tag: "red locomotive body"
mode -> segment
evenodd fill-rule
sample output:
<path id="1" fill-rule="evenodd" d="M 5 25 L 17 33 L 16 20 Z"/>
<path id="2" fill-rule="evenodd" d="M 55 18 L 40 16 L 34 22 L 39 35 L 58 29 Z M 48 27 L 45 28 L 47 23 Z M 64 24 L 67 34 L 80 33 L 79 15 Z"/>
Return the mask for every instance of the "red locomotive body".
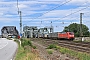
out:
<path id="1" fill-rule="evenodd" d="M 56 32 L 52 33 L 49 33 L 49 34 L 48 38 L 57 39 L 64 39 L 73 40 L 74 38 L 74 33 L 72 32 Z"/>
<path id="2" fill-rule="evenodd" d="M 58 37 L 58 38 L 62 39 L 60 38 L 72 40 L 74 39 L 74 33 L 72 32 L 62 32 L 64 33 L 60 33 Z"/>

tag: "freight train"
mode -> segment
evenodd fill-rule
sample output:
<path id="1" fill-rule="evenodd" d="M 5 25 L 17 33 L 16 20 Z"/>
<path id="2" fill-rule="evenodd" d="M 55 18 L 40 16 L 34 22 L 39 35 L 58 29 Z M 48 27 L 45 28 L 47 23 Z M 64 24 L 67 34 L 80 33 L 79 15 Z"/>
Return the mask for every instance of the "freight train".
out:
<path id="1" fill-rule="evenodd" d="M 72 32 L 52 32 L 54 33 L 44 34 L 39 34 L 38 36 L 39 38 L 43 38 L 56 39 L 65 39 L 70 40 L 74 40 L 75 36 L 74 38 L 74 33 Z"/>

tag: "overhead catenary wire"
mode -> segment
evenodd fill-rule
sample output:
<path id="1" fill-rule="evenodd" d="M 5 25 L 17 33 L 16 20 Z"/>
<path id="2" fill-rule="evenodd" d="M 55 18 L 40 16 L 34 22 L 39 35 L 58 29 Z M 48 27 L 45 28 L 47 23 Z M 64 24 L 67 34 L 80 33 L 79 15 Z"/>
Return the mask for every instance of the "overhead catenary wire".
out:
<path id="1" fill-rule="evenodd" d="M 43 1 L 33 0 L 31 1 L 43 2 L 63 2 L 61 1 L 51 1 L 47 0 L 49 1 Z"/>
<path id="2" fill-rule="evenodd" d="M 79 11 L 72 12 L 69 14 L 61 18 L 60 18 L 57 20 L 52 21 L 52 22 L 60 20 L 65 18 L 76 13 L 77 13 L 90 7 L 90 6 L 85 6 L 87 7 L 77 10 Z M 46 19 L 46 18 L 45 17 L 45 19 Z"/>
<path id="3" fill-rule="evenodd" d="M 47 13 L 48 13 L 58 8 L 59 7 L 60 7 L 72 1 L 73 0 L 68 0 L 70 1 L 67 1 L 63 3 L 62 4 L 57 6 L 50 10 L 46 12 L 41 15 L 42 16 Z"/>
<path id="4" fill-rule="evenodd" d="M 65 5 L 65 4 L 70 2 L 71 1 L 73 0 L 68 0 L 70 1 L 67 1 L 64 3 L 58 6 L 57 6 L 54 8 L 46 12 L 39 16 L 41 17 L 45 14 L 46 14 L 52 11 L 61 6 Z M 67 17 L 71 15 L 81 11 L 88 8 L 90 6 L 86 7 L 77 11 L 73 12 L 72 13 L 65 16 L 57 20 L 53 20 L 56 21 L 57 21 Z M 38 16 L 38 18 L 39 18 L 39 17 Z"/>
<path id="5" fill-rule="evenodd" d="M 62 19 L 67 17 L 73 14 L 77 13 L 90 7 L 90 6 L 86 6 L 86 7 L 74 12 L 67 15 L 61 18 L 60 20 L 62 20 Z M 54 21 L 58 21 L 59 19 L 58 20 L 54 20 Z"/>
<path id="6" fill-rule="evenodd" d="M 62 6 L 72 1 L 73 0 L 68 0 L 70 1 L 67 1 L 51 9 L 44 13 L 43 13 L 37 17 L 33 18 L 32 19 L 31 21 L 34 19 L 40 18 L 46 14 Z"/>
<path id="7" fill-rule="evenodd" d="M 32 19 L 36 19 L 39 18 L 52 11 L 68 3 L 72 1 L 73 0 L 68 0 L 70 1 L 67 1 L 53 8 L 49 10 L 44 13 L 43 13 L 37 17 Z"/>
<path id="8" fill-rule="evenodd" d="M 89 7 L 90 7 L 90 6 L 87 6 L 86 7 L 74 12 L 72 12 L 69 14 L 63 17 L 62 18 L 62 19 L 67 17 L 71 15 L 81 11 L 87 9 Z M 70 0 L 64 3 L 64 4 L 68 3 L 73 0 Z M 50 12 L 50 11 L 46 12 L 45 14 Z M 54 21 L 58 21 L 59 19 L 58 20 L 54 20 Z M 56 8 L 60 7 L 58 6 L 59 7 L 54 7 Z M 62 3 L 61 7 L 63 5 Z M 54 9 L 50 10 L 53 11 L 53 10 Z M 86 3 L 86 2 L 85 1 L 85 3 Z M 43 14 L 43 15 L 44 15 L 44 14 Z"/>
<path id="9" fill-rule="evenodd" d="M 90 6 L 86 6 L 86 7 L 74 12 L 73 13 L 71 9 L 71 13 L 57 20 L 54 20 L 53 22 L 64 19 L 65 18 L 76 13 L 77 13 L 90 7 Z M 87 2 L 88 1 L 84 2 L 87 3 Z M 80 6 L 81 6 L 81 5 L 80 4 Z"/>

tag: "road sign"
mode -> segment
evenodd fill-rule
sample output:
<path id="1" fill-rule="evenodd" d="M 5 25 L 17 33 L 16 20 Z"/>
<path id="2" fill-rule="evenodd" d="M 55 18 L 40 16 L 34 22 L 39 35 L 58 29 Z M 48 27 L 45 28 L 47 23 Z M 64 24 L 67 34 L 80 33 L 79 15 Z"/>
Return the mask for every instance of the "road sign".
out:
<path id="1" fill-rule="evenodd" d="M 22 34 L 20 34 L 20 39 L 22 36 Z"/>

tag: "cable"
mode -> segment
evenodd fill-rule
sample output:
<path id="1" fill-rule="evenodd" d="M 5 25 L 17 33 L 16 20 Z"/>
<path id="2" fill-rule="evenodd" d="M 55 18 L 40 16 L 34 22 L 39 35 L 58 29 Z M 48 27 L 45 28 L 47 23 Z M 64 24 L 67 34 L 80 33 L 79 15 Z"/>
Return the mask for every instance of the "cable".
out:
<path id="1" fill-rule="evenodd" d="M 41 1 L 33 0 L 31 1 L 43 2 L 62 2 L 60 1 Z"/>
<path id="2" fill-rule="evenodd" d="M 67 1 L 63 3 L 62 4 L 57 6 L 50 10 L 46 12 L 41 15 L 40 15 L 37 17 L 32 19 L 36 19 L 39 18 L 48 13 L 58 8 L 59 7 L 60 7 L 72 1 L 73 0 L 68 0 L 70 1 Z"/>
<path id="3" fill-rule="evenodd" d="M 67 17 L 71 15 L 81 11 L 87 9 L 89 7 L 90 7 L 90 6 L 87 6 L 84 8 L 79 10 L 67 15 L 63 17 L 62 18 L 62 19 Z M 59 20 L 54 20 L 57 21 Z M 53 20 L 53 22 L 54 22 L 54 21 Z"/>
<path id="4" fill-rule="evenodd" d="M 48 13 L 51 11 L 55 10 L 55 9 L 64 5 L 72 1 L 73 0 L 68 0 L 70 1 L 67 1 L 63 3 L 62 4 L 57 6 L 50 10 L 37 17 L 35 18 L 34 17 L 31 21 L 34 19 L 36 19 L 39 18 Z"/>
<path id="5" fill-rule="evenodd" d="M 39 19 L 39 17 L 44 15 L 54 10 L 59 7 L 60 7 L 72 1 L 73 0 L 68 0 L 70 1 L 67 1 L 64 3 L 58 6 L 57 6 L 54 8 L 44 13 L 38 17 Z"/>
<path id="6" fill-rule="evenodd" d="M 71 0 L 69 1 L 68 1 L 52 9 L 46 12 L 39 16 L 42 16 L 47 13 L 49 13 L 49 12 L 54 10 L 59 7 L 62 6 L 67 3 L 71 1 L 73 0 Z M 87 9 L 89 7 L 90 7 L 90 6 L 89 6 L 88 6 L 84 8 L 74 12 L 63 17 L 62 18 L 62 19 L 67 17 L 80 11 Z M 57 21 L 56 19 L 55 21 Z M 39 18 L 39 17 L 38 16 L 38 18 Z"/>
<path id="7" fill-rule="evenodd" d="M 89 7 L 90 7 L 90 6 L 89 6 L 88 6 L 84 8 L 72 13 L 67 15 L 61 18 L 65 18 L 71 15 L 83 10 L 88 8 Z M 48 12 L 44 13 L 43 14 L 43 15 L 55 9 L 65 4 L 70 2 L 71 1 L 73 0 L 70 0 L 66 2 L 65 3 L 60 5 L 56 7 L 51 10 L 48 11 Z M 86 2 L 85 1 L 85 3 L 86 3 Z M 56 21 L 56 20 L 55 19 L 55 21 Z"/>
<path id="8" fill-rule="evenodd" d="M 70 2 L 71 1 L 73 0 L 68 0 L 70 1 L 67 1 L 64 3 L 58 6 L 57 6 L 54 8 L 46 12 L 39 16 L 42 16 L 47 13 L 49 13 L 49 12 L 54 10 L 59 7 L 65 5 L 65 4 Z M 61 18 L 63 18 L 67 17 L 73 14 L 83 10 L 87 8 L 88 7 L 81 9 L 78 11 L 72 13 L 71 11 L 71 14 L 67 15 Z M 38 18 L 40 17 L 35 17 Z M 81 4 L 80 6 L 82 6 Z M 35 19 L 34 17 L 33 19 Z M 85 3 L 86 3 L 86 2 L 85 1 Z"/>

